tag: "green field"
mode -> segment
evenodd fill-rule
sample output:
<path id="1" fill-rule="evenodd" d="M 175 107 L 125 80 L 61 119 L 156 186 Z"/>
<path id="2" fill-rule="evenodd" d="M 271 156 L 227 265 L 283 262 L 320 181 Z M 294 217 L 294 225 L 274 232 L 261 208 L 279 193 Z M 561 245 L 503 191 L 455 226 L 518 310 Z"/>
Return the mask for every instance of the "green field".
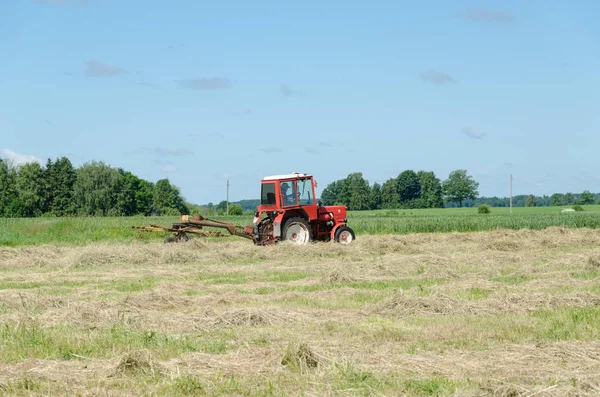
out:
<path id="1" fill-rule="evenodd" d="M 508 208 L 492 208 L 491 214 L 480 215 L 475 208 L 397 210 L 358 211 L 349 212 L 348 217 L 349 224 L 359 236 L 367 234 L 397 234 L 484 231 L 499 229 L 529 229 L 540 230 L 551 226 L 600 228 L 600 205 L 584 206 L 584 211 L 564 214 L 560 212 L 563 207 L 514 208 L 511 216 Z M 141 226 L 152 224 L 168 225 L 177 221 L 178 217 L 86 217 L 84 218 L 52 218 L 0 219 L 0 246 L 10 246 L 52 244 L 83 245 L 101 241 L 112 242 L 158 241 L 164 238 L 165 234 L 159 233 L 143 233 L 132 229 L 133 224 Z M 250 224 L 253 216 L 246 216 L 213 217 L 240 225 Z"/>

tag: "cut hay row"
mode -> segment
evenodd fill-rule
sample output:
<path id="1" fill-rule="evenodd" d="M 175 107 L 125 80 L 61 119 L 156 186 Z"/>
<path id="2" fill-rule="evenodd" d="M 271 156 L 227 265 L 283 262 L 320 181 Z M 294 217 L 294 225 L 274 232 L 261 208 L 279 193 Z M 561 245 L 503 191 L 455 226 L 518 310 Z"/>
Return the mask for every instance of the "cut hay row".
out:
<path id="1" fill-rule="evenodd" d="M 241 240 L 210 240 L 171 245 L 156 243 L 21 246 L 0 248 L 0 394 L 5 395 L 404 395 L 466 396 L 495 395 L 594 396 L 600 391 L 600 230 L 557 228 L 542 230 L 498 230 L 493 232 L 364 236 L 351 245 L 317 244 L 301 247 L 284 244 L 260 248 Z"/>

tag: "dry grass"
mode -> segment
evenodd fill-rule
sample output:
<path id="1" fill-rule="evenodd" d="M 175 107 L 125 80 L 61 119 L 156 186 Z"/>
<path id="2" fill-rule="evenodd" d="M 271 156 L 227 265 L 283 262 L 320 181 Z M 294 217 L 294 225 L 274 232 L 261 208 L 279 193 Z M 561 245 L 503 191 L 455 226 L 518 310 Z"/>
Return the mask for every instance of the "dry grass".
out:
<path id="1" fill-rule="evenodd" d="M 153 356 L 152 353 L 147 350 L 135 350 L 124 355 L 115 369 L 115 374 L 126 376 L 144 375 L 153 376 L 157 376 L 165 374 L 164 368 L 156 360 Z"/>
<path id="2" fill-rule="evenodd" d="M 361 236 L 354 245 L 314 244 L 304 247 L 289 246 L 255 247 L 244 240 L 198 241 L 181 244 L 98 244 L 79 247 L 53 246 L 0 248 L 0 394 L 13 395 L 300 395 L 388 395 L 591 396 L 600 394 L 600 230 L 552 228 L 540 232 L 531 230 L 389 236 Z"/>

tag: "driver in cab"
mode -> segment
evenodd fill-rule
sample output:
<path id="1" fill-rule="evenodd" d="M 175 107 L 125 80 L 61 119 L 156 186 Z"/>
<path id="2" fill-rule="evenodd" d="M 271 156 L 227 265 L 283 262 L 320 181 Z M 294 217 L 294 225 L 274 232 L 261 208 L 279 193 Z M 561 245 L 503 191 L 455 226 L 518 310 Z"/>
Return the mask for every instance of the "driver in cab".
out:
<path id="1" fill-rule="evenodd" d="M 289 182 L 285 182 L 281 184 L 281 188 L 283 199 L 283 205 L 286 206 L 294 205 L 296 204 L 295 193 L 292 185 L 291 189 Z"/>

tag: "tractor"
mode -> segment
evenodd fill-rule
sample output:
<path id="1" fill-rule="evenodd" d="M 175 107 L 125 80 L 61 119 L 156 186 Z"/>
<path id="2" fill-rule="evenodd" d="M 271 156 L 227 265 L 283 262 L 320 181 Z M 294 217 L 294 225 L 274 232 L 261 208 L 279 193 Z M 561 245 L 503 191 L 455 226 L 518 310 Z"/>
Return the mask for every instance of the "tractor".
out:
<path id="1" fill-rule="evenodd" d="M 254 218 L 254 227 L 255 243 L 260 244 L 267 244 L 279 241 L 288 241 L 298 244 L 304 244 L 314 240 L 331 240 L 344 244 L 350 244 L 355 238 L 354 230 L 347 226 L 346 206 L 324 206 L 316 200 L 315 193 L 316 183 L 311 175 L 296 173 L 264 177 L 261 183 L 261 199 Z"/>
<path id="2" fill-rule="evenodd" d="M 239 226 L 223 221 L 207 219 L 197 215 L 192 216 L 182 215 L 179 222 L 167 228 L 156 225 L 145 227 L 133 226 L 144 231 L 170 231 L 174 235 L 167 238 L 166 242 L 184 241 L 189 238 L 187 234 L 205 235 L 223 235 L 219 232 L 205 232 L 202 227 L 210 227 L 226 229 L 230 234 L 250 239 L 257 245 L 268 245 L 283 241 L 288 241 L 295 244 L 306 244 L 314 240 L 327 241 L 331 240 L 343 244 L 350 244 L 356 238 L 353 230 L 347 226 L 346 206 L 325 206 L 316 200 L 315 193 L 316 183 L 311 175 L 296 173 L 264 177 L 261 183 L 260 203 L 255 213 L 253 224 L 249 226 Z"/>

